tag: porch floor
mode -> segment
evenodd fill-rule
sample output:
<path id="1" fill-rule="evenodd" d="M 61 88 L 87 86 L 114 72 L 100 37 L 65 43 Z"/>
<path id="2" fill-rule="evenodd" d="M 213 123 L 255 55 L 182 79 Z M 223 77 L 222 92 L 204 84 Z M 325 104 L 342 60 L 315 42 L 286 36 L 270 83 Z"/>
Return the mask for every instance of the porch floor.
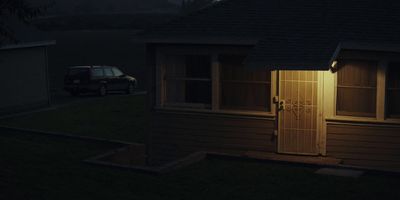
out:
<path id="1" fill-rule="evenodd" d="M 334 158 L 330 157 L 320 156 L 315 156 L 297 155 L 293 155 L 281 154 L 273 153 L 261 152 L 249 151 L 244 154 L 244 156 L 255 159 L 266 160 L 280 161 L 298 163 L 310 164 L 323 165 L 338 165 L 341 163 L 341 159 Z"/>

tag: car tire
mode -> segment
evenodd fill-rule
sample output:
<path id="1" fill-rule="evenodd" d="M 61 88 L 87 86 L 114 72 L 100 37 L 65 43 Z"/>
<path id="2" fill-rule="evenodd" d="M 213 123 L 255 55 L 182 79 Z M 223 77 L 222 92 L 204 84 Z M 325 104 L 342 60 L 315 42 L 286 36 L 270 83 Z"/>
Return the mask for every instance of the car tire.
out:
<path id="1" fill-rule="evenodd" d="M 129 83 L 126 90 L 126 94 L 134 94 L 135 90 L 135 88 L 134 83 Z"/>
<path id="2" fill-rule="evenodd" d="M 98 95 L 101 96 L 106 96 L 107 94 L 107 89 L 106 85 L 102 84 L 99 88 L 98 91 Z"/>

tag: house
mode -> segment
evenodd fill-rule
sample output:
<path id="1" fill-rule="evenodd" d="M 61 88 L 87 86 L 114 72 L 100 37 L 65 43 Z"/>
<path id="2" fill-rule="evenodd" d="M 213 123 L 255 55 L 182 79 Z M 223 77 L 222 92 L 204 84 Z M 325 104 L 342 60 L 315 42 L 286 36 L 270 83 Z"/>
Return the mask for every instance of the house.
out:
<path id="1" fill-rule="evenodd" d="M 151 131 L 148 142 L 148 151 L 151 163 L 160 163 L 198 151 L 207 151 L 241 155 L 251 152 L 291 154 L 296 155 L 327 156 L 342 159 L 342 164 L 400 170 L 400 2 L 392 0 L 383 2 L 376 0 L 314 0 L 304 1 L 282 0 L 224 0 L 168 24 L 148 31 L 146 36 L 149 77 L 149 108 L 152 114 Z"/>
<path id="2" fill-rule="evenodd" d="M 34 42 L 0 46 L 0 64 L 1 68 L 0 79 L 0 90 L 2 94 L 0 100 L 0 115 L 13 113 L 26 110 L 50 105 L 50 99 L 48 79 L 47 54 L 47 47 L 54 44 L 54 41 L 47 41 L 43 42 Z"/>

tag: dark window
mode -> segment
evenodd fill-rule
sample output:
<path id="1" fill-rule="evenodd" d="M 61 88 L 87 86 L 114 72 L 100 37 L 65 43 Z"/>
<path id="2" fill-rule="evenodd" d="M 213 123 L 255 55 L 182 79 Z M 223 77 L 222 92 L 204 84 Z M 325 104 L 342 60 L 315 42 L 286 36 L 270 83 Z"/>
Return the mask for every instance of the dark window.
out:
<path id="1" fill-rule="evenodd" d="M 76 78 L 85 78 L 89 76 L 89 69 L 87 68 L 71 68 L 68 73 L 68 76 Z"/>
<path id="2" fill-rule="evenodd" d="M 387 78 L 387 82 L 386 86 L 387 90 L 386 92 L 387 112 L 388 117 L 396 118 L 400 118 L 400 63 L 391 63 L 388 65 Z"/>
<path id="3" fill-rule="evenodd" d="M 254 70 L 246 69 L 243 63 L 245 56 L 233 55 L 219 55 L 220 69 L 221 92 L 220 105 L 221 109 L 238 110 L 270 111 L 271 87 L 271 72 L 264 70 Z"/>
<path id="4" fill-rule="evenodd" d="M 94 68 L 90 71 L 92 71 L 92 76 L 95 77 L 103 77 L 104 75 L 103 69 L 101 68 Z"/>
<path id="5" fill-rule="evenodd" d="M 173 56 L 167 56 L 165 71 L 166 91 L 166 104 L 177 105 L 191 107 L 211 108 L 211 61 L 210 56 L 202 55 L 191 55 Z"/>
<path id="6" fill-rule="evenodd" d="M 119 68 L 113 67 L 112 70 L 115 76 L 119 76 L 118 77 L 123 75 L 123 72 L 118 69 Z"/>
<path id="7" fill-rule="evenodd" d="M 113 77 L 114 75 L 111 68 L 107 67 L 105 67 L 104 70 L 105 76 L 108 77 Z"/>
<path id="8" fill-rule="evenodd" d="M 352 60 L 340 60 L 338 64 L 337 85 L 337 114 L 340 115 L 354 116 L 367 117 L 376 117 L 376 104 L 377 82 L 377 62 L 370 61 Z"/>

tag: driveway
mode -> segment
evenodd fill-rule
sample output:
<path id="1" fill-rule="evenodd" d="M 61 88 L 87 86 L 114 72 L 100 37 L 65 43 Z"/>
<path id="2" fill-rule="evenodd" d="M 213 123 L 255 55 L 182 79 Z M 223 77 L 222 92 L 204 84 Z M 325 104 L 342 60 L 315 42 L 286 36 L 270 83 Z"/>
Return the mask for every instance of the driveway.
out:
<path id="1" fill-rule="evenodd" d="M 101 97 L 94 94 L 87 94 L 81 95 L 77 97 L 71 96 L 69 93 L 65 92 L 58 92 L 60 93 L 52 94 L 51 99 L 51 106 L 53 107 L 57 107 L 67 105 L 71 103 L 94 100 L 101 98 L 107 98 L 107 96 L 105 97 Z M 133 94 L 130 95 L 144 95 L 148 93 L 145 91 L 138 91 Z M 127 95 L 123 93 L 114 92 L 116 93 L 112 93 L 108 94 L 108 96 L 123 95 Z"/>

